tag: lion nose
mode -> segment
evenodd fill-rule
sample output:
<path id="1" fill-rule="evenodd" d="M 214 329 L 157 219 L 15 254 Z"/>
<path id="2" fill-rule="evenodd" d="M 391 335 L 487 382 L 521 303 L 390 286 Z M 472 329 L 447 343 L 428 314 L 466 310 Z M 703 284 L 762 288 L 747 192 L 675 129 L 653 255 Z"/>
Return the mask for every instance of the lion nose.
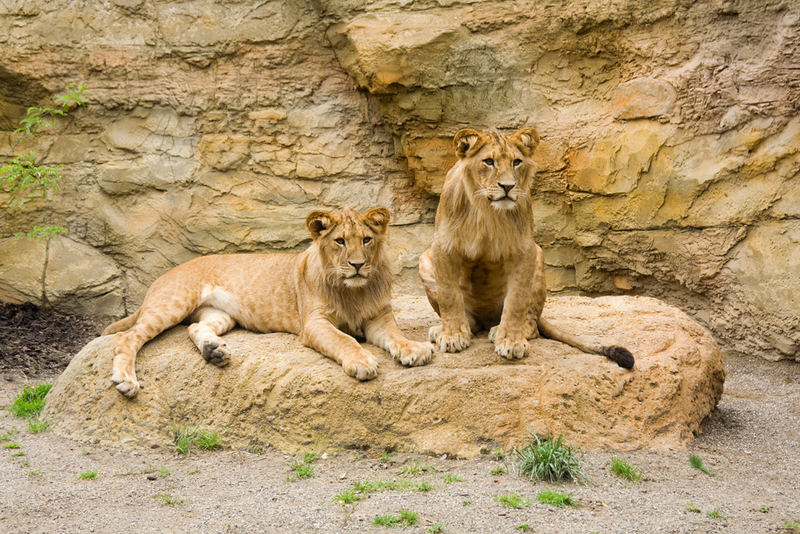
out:
<path id="1" fill-rule="evenodd" d="M 356 271 L 357 273 L 364 264 L 364 262 L 348 262 Z"/>
<path id="2" fill-rule="evenodd" d="M 505 192 L 507 195 L 515 186 L 515 184 L 510 184 L 498 183 L 498 184 Z"/>

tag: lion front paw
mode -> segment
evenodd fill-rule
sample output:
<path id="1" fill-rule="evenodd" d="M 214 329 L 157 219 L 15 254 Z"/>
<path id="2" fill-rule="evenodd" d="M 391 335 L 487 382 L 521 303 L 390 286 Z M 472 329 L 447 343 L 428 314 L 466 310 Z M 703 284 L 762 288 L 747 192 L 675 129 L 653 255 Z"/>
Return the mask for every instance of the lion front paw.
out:
<path id="1" fill-rule="evenodd" d="M 509 359 L 519 359 L 524 357 L 528 350 L 529 345 L 525 335 L 512 335 L 501 325 L 492 327 L 489 333 L 489 339 L 495 344 L 495 352 L 502 357 Z"/>
<path id="2" fill-rule="evenodd" d="M 403 366 L 419 366 L 428 364 L 431 360 L 433 355 L 433 348 L 430 343 L 413 341 L 409 340 L 402 344 L 398 344 L 389 351 L 393 358 L 399 361 Z"/>
<path id="3" fill-rule="evenodd" d="M 228 353 L 227 346 L 225 343 L 219 343 L 215 341 L 206 341 L 203 343 L 202 354 L 206 361 L 220 367 L 226 367 L 230 362 L 230 357 Z"/>
<path id="4" fill-rule="evenodd" d="M 377 376 L 378 369 L 378 365 L 377 361 L 373 355 L 366 350 L 356 356 L 342 360 L 342 366 L 346 374 L 362 381 L 371 380 Z"/>
<path id="5" fill-rule="evenodd" d="M 437 345 L 441 352 L 451 353 L 455 352 L 459 352 L 469 347 L 471 343 L 471 333 L 468 328 L 455 332 L 443 332 L 441 324 L 430 328 L 429 333 L 429 340 Z"/>
<path id="6" fill-rule="evenodd" d="M 113 373 L 111 379 L 111 381 L 116 385 L 116 389 L 125 396 L 129 398 L 133 398 L 137 395 L 140 388 L 140 385 L 134 377 L 126 376 L 122 376 L 121 374 Z"/>

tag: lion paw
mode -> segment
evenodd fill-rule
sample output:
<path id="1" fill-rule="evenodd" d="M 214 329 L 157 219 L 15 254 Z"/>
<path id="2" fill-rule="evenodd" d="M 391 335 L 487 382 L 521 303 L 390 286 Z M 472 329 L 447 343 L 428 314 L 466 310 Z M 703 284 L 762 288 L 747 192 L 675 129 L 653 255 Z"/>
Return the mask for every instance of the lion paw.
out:
<path id="1" fill-rule="evenodd" d="M 471 343 L 471 334 L 468 329 L 453 333 L 443 333 L 441 324 L 430 328 L 429 333 L 429 340 L 437 345 L 441 352 L 451 353 L 455 352 L 459 352 L 467 348 Z"/>
<path id="2" fill-rule="evenodd" d="M 342 361 L 342 366 L 346 374 L 362 381 L 371 380 L 377 376 L 378 368 L 378 363 L 374 356 L 365 350 L 362 354 L 353 358 L 349 358 Z"/>
<path id="3" fill-rule="evenodd" d="M 116 389 L 125 396 L 129 398 L 133 398 L 137 395 L 140 388 L 140 385 L 136 379 L 131 377 L 124 377 L 115 373 L 112 375 L 111 380 L 116 385 Z"/>
<path id="4" fill-rule="evenodd" d="M 529 345 L 525 336 L 513 336 L 508 334 L 507 330 L 499 325 L 490 329 L 489 338 L 495 345 L 495 352 L 502 357 L 509 359 L 519 359 L 524 357 L 528 350 Z"/>
<path id="5" fill-rule="evenodd" d="M 413 341 L 410 340 L 405 343 L 392 348 L 389 353 L 404 366 L 419 366 L 428 364 L 431 360 L 433 355 L 433 348 L 430 343 Z"/>
<path id="6" fill-rule="evenodd" d="M 203 345 L 202 354 L 206 361 L 220 367 L 226 367 L 230 362 L 230 357 L 227 350 L 227 345 L 224 343 L 219 343 L 215 341 L 206 341 Z"/>

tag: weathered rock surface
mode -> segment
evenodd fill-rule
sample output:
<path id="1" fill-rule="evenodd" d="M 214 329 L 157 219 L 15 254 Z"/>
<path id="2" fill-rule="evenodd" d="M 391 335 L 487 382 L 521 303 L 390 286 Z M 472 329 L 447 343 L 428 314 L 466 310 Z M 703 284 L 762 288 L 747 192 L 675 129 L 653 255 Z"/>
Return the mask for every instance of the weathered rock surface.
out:
<path id="1" fill-rule="evenodd" d="M 293 452 L 307 448 L 352 447 L 380 450 L 389 447 L 427 452 L 473 456 L 499 446 L 518 446 L 529 440 L 529 430 L 565 435 L 568 441 L 589 449 L 682 448 L 691 440 L 722 394 L 725 373 L 719 349 L 707 331 L 682 312 L 655 299 L 640 297 L 557 297 L 549 300 L 544 314 L 568 328 L 628 347 L 637 357 L 634 371 L 626 371 L 601 356 L 584 354 L 556 341 L 541 339 L 533 342 L 533 354 L 522 360 L 508 361 L 496 356 L 484 332 L 465 353 L 436 355 L 430 366 L 404 369 L 379 349 L 369 346 L 380 360 L 379 378 L 363 384 L 346 376 L 334 362 L 301 345 L 291 334 L 258 334 L 237 330 L 225 335 L 233 354 L 231 366 L 221 369 L 205 363 L 188 338 L 184 326 L 172 329 L 145 346 L 137 360 L 137 374 L 144 388 L 132 402 L 119 394 L 110 382 L 111 336 L 95 339 L 75 357 L 49 393 L 43 415 L 55 433 L 80 440 L 134 446 L 166 446 L 172 443 L 174 425 L 194 425 L 220 431 L 225 444 L 243 448 L 254 442 Z M 400 327 L 419 340 L 437 319 L 424 297 L 400 297 L 394 301 Z"/>
<path id="2" fill-rule="evenodd" d="M 450 140 L 459 127 L 536 128 L 544 135 L 536 156 L 540 171 L 535 187 L 537 239 L 544 248 L 551 291 L 645 294 L 675 303 L 711 329 L 724 349 L 773 358 L 800 358 L 800 281 L 795 262 L 800 216 L 800 3 L 783 0 L 694 2 L 629 0 L 624 2 L 450 1 L 269 0 L 258 4 L 237 0 L 71 2 L 67 0 L 10 0 L 0 6 L 0 126 L 0 156 L 14 145 L 13 129 L 29 105 L 46 103 L 70 81 L 88 85 L 88 106 L 16 147 L 16 154 L 36 150 L 49 164 L 63 163 L 64 185 L 56 203 L 37 202 L 0 218 L 0 238 L 41 223 L 62 224 L 72 238 L 94 248 L 120 269 L 121 277 L 113 293 L 128 313 L 137 307 L 149 283 L 168 268 L 202 253 L 296 250 L 308 239 L 301 219 L 312 209 L 385 205 L 393 211 L 391 241 L 398 249 L 397 290 L 423 294 L 415 268 L 418 255 L 429 245 L 437 194 L 453 157 Z M 0 281 L 1 299 L 39 291 L 20 260 L 11 259 L 3 272 L 20 279 Z M 73 297 L 70 305 L 103 315 L 115 307 Z M 773 269 L 777 277 L 757 276 Z M 0 212 L 8 201 L 0 193 Z"/>

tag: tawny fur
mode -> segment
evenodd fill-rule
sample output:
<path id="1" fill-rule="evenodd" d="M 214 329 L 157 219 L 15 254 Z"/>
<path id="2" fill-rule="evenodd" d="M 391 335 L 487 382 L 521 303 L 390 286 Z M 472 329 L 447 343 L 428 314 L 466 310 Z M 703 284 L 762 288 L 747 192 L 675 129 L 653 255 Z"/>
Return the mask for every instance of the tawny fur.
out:
<path id="1" fill-rule="evenodd" d="M 221 336 L 236 325 L 259 332 L 287 332 L 299 334 L 301 342 L 340 363 L 346 373 L 360 380 L 367 380 L 377 376 L 377 360 L 352 337 L 360 336 L 386 350 L 403 365 L 411 366 L 428 364 L 432 356 L 431 343 L 408 340 L 397 327 L 390 304 L 391 274 L 386 255 L 386 230 L 390 213 L 384 208 L 374 208 L 363 214 L 350 210 L 333 213 L 315 211 L 308 215 L 306 223 L 313 240 L 311 246 L 302 253 L 212 255 L 194 259 L 167 272 L 153 283 L 136 313 L 109 326 L 103 334 L 116 333 L 112 378 L 119 392 L 133 398 L 140 388 L 135 371 L 135 357 L 142 345 L 166 329 L 188 319 L 190 337 L 208 362 L 221 366 L 228 365 L 231 357 Z"/>
<path id="2" fill-rule="evenodd" d="M 523 129 L 510 136 L 505 136 L 496 131 L 482 132 L 465 128 L 455 135 L 454 144 L 458 160 L 447 174 L 436 214 L 433 245 L 420 256 L 419 270 L 429 301 L 443 321 L 430 329 L 429 338 L 444 352 L 457 352 L 469 347 L 473 333 L 486 328 L 498 354 L 506 358 L 522 358 L 529 349 L 528 339 L 541 335 L 567 343 L 584 351 L 605 355 L 627 369 L 633 367 L 633 356 L 621 347 L 606 347 L 567 333 L 540 317 L 546 297 L 543 251 L 534 241 L 531 188 L 536 169 L 532 156 L 540 137 L 534 129 Z"/>

